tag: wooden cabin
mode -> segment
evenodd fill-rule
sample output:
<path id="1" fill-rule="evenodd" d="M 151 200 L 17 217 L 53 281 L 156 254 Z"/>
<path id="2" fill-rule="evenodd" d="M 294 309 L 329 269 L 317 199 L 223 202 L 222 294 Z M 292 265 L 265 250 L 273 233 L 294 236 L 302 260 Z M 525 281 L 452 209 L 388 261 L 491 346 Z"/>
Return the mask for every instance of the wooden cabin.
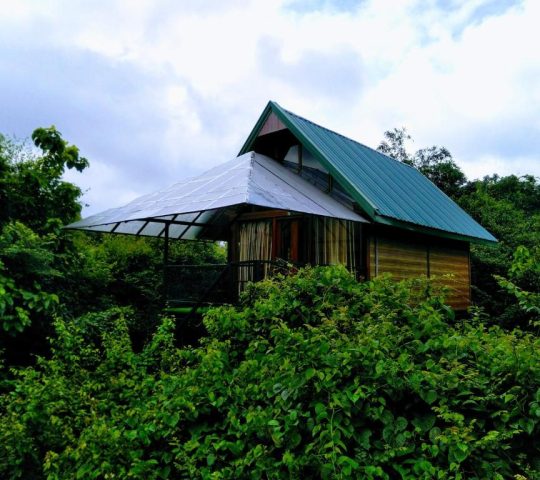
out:
<path id="1" fill-rule="evenodd" d="M 450 289 L 449 303 L 456 309 L 466 309 L 470 304 L 470 265 L 469 248 L 471 242 L 496 242 L 495 238 L 417 170 L 368 147 L 289 112 L 274 102 L 269 102 L 236 158 L 197 177 L 185 180 L 166 189 L 140 198 L 123 207 L 111 209 L 68 226 L 74 229 L 161 237 L 165 239 L 165 251 L 170 240 L 220 240 L 228 243 L 228 271 L 234 265 L 234 274 L 226 277 L 233 290 L 238 292 L 246 282 L 260 279 L 269 273 L 277 261 L 292 265 L 317 265 L 344 264 L 360 278 L 371 278 L 387 273 L 397 280 L 422 275 L 440 278 Z"/>

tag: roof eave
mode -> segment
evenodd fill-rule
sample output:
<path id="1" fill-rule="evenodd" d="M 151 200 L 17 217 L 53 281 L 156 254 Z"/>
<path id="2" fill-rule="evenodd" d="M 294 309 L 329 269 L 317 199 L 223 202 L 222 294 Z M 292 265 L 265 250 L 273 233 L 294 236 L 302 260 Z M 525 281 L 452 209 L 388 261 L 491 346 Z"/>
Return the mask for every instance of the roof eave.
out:
<path id="1" fill-rule="evenodd" d="M 272 106 L 275 102 L 269 101 L 256 123 L 245 142 L 244 143 L 237 156 L 239 156 L 249 152 L 253 143 L 257 137 L 258 133 L 266 121 L 268 117 L 272 111 Z"/>
<path id="2" fill-rule="evenodd" d="M 498 243 L 497 239 L 492 240 L 485 238 L 476 237 L 462 234 L 456 232 L 452 232 L 426 227 L 420 225 L 402 221 L 388 217 L 377 215 L 374 221 L 376 223 L 400 228 L 429 235 L 449 239 L 462 241 L 479 244 L 489 245 L 493 246 Z"/>

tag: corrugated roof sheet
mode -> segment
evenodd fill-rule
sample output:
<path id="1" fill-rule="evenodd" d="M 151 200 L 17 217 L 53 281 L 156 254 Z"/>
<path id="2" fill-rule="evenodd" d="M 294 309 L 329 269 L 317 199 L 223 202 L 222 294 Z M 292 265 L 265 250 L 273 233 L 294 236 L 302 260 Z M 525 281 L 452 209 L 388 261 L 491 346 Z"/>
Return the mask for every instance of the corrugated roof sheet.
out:
<path id="1" fill-rule="evenodd" d="M 353 140 L 316 124 L 281 107 L 276 102 L 270 102 L 257 125 L 241 150 L 250 149 L 261 123 L 270 112 L 274 112 L 278 117 L 298 139 L 332 174 L 375 222 L 393 224 L 400 222 L 407 228 L 418 226 L 469 238 L 492 242 L 497 240 L 427 178 L 414 168 Z"/>
<path id="2" fill-rule="evenodd" d="M 125 206 L 107 210 L 71 224 L 65 228 L 152 236 L 163 236 L 165 222 L 172 222 L 169 232 L 170 238 L 187 239 L 196 239 L 204 226 L 224 220 L 223 210 L 240 205 L 250 205 L 350 220 L 361 222 L 367 222 L 364 218 L 318 189 L 274 160 L 254 152 L 250 152 L 218 166 L 197 177 L 187 179 L 163 190 L 137 198 Z"/>

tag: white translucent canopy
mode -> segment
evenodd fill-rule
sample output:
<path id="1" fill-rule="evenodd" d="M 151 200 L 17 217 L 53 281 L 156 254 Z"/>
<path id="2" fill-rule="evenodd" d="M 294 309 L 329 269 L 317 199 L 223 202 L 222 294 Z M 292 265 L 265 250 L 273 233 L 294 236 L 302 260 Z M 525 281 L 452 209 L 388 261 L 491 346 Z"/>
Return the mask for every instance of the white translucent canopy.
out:
<path id="1" fill-rule="evenodd" d="M 177 239 L 220 238 L 215 232 L 223 232 L 244 206 L 248 205 L 362 222 L 367 222 L 364 218 L 340 203 L 299 176 L 270 158 L 254 152 L 250 152 L 214 168 L 197 177 L 187 179 L 168 188 L 138 198 L 122 207 L 112 208 L 64 227 L 70 229 L 160 237 L 165 235 L 165 226 L 169 225 L 168 237 Z"/>

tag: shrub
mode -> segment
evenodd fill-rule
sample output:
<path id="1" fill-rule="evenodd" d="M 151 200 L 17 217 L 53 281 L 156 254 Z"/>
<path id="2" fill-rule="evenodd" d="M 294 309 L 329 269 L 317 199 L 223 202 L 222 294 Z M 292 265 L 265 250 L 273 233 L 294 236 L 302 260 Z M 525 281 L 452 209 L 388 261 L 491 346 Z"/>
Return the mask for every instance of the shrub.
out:
<path id="1" fill-rule="evenodd" d="M 172 320 L 165 318 L 150 344 L 140 353 L 133 353 L 122 312 L 113 312 L 99 342 L 95 340 L 95 327 L 89 336 L 84 323 L 57 322 L 52 360 L 41 360 L 37 368 L 20 371 L 2 400 L 0 427 L 0 475 L 9 478 L 275 478 L 460 479 L 507 478 L 519 474 L 531 479 L 539 474 L 540 343 L 533 334 L 484 327 L 476 317 L 460 322 L 426 282 L 395 283 L 386 278 L 358 284 L 343 267 L 303 269 L 297 275 L 265 281 L 250 287 L 240 307 L 223 307 L 212 310 L 204 319 L 208 334 L 197 348 L 175 349 Z"/>

